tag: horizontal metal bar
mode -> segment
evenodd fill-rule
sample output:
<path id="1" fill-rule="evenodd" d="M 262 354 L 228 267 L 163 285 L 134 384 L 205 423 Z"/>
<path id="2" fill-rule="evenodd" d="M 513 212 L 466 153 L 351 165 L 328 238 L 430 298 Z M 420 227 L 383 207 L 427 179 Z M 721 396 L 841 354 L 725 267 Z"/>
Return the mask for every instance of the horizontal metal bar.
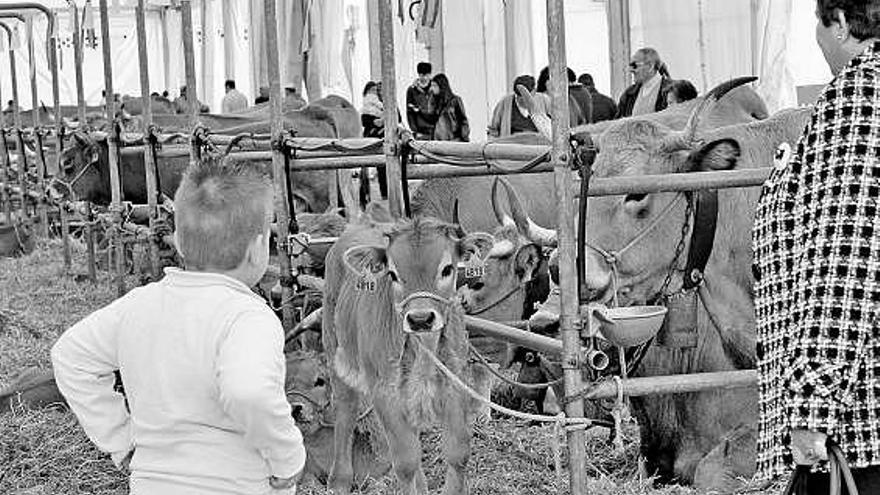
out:
<path id="1" fill-rule="evenodd" d="M 407 178 L 413 180 L 420 180 L 440 178 L 465 177 L 508 175 L 513 173 L 522 174 L 532 174 L 549 173 L 553 172 L 553 167 L 548 164 L 539 165 L 529 170 L 521 172 L 510 172 L 495 168 L 487 168 L 483 166 L 479 168 L 468 168 L 450 165 L 436 164 L 429 164 L 417 165 L 410 164 L 407 169 Z"/>
<path id="2" fill-rule="evenodd" d="M 468 330 L 483 335 L 526 347 L 538 351 L 556 355 L 560 355 L 563 350 L 562 341 L 549 337 L 522 330 L 498 323 L 471 316 L 465 316 L 465 322 Z"/>
<path id="3" fill-rule="evenodd" d="M 550 146 L 544 145 L 535 145 L 504 143 L 482 142 L 419 141 L 411 141 L 410 146 L 418 152 L 424 152 L 463 159 L 472 158 L 476 159 L 497 160 L 529 161 L 550 151 Z"/>
<path id="4" fill-rule="evenodd" d="M 751 187 L 762 185 L 768 177 L 771 169 L 767 168 L 727 171 L 698 172 L 667 174 L 616 177 L 591 179 L 588 197 L 679 191 L 692 191 L 708 189 Z M 579 185 L 574 186 L 579 190 Z"/>
<path id="5" fill-rule="evenodd" d="M 755 387 L 757 386 L 757 370 L 741 370 L 703 373 L 632 378 L 621 380 L 624 394 L 631 397 L 638 396 L 673 394 Z M 617 398 L 618 394 L 617 384 L 613 381 L 603 381 L 588 387 L 589 392 L 584 394 L 584 398 L 589 400 Z"/>

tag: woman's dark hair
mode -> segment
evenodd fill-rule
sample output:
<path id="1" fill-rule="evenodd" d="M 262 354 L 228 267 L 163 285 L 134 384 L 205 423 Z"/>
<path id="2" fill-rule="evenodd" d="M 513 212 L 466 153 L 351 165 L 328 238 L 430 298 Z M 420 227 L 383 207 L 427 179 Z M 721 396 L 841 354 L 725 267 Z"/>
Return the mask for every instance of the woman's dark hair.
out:
<path id="1" fill-rule="evenodd" d="M 689 80 L 680 79 L 682 80 L 676 80 L 671 83 L 669 90 L 675 97 L 677 102 L 680 103 L 695 99 L 698 95 L 698 91 Z"/>
<path id="2" fill-rule="evenodd" d="M 550 76 L 549 71 L 549 67 L 545 66 L 540 72 L 537 81 L 536 92 L 541 93 L 547 93 L 549 89 L 548 87 Z M 567 75 L 569 83 L 573 83 L 576 80 L 574 71 L 570 68 L 566 68 Z"/>
<path id="3" fill-rule="evenodd" d="M 443 73 L 439 73 L 432 77 L 431 81 L 437 84 L 440 91 L 439 95 L 436 96 L 439 108 L 443 108 L 447 104 L 453 99 L 455 95 L 451 89 L 448 78 Z"/>
<path id="4" fill-rule="evenodd" d="M 368 81 L 364 87 L 362 95 L 365 96 L 374 88 L 378 86 L 377 82 L 373 81 Z"/>
<path id="5" fill-rule="evenodd" d="M 829 27 L 832 22 L 837 22 L 837 11 L 843 12 L 850 27 L 850 34 L 859 41 L 880 36 L 880 0 L 817 0 L 817 15 L 825 27 Z"/>

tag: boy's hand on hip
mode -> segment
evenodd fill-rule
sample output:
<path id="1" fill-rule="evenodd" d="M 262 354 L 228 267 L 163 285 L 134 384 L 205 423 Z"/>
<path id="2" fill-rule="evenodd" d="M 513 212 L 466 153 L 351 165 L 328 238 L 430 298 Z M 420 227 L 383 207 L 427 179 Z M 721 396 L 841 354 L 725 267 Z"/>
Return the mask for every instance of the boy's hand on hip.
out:
<path id="1" fill-rule="evenodd" d="M 791 449 L 794 460 L 797 465 L 813 465 L 820 461 L 828 461 L 826 442 L 827 442 L 827 435 L 823 433 L 801 429 L 796 429 L 791 432 Z"/>
<path id="2" fill-rule="evenodd" d="M 294 475 L 288 478 L 281 478 L 274 476 L 270 476 L 269 483 L 272 489 L 279 490 L 284 490 L 292 488 L 296 486 L 302 476 L 302 470 Z"/>

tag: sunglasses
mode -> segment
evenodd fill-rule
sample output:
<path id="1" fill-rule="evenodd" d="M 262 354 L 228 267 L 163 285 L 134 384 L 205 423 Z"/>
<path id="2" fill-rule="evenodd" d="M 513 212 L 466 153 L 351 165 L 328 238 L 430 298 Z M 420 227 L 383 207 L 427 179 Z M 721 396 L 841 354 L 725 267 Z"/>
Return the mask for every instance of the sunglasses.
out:
<path id="1" fill-rule="evenodd" d="M 631 62 L 627 65 L 632 69 L 636 69 L 641 66 L 646 64 L 646 62 Z"/>

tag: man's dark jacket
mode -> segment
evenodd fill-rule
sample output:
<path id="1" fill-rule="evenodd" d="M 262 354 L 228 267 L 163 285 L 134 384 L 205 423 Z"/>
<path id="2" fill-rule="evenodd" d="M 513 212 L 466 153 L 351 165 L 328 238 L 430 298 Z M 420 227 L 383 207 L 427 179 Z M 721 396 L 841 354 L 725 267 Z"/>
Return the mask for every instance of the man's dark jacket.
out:
<path id="1" fill-rule="evenodd" d="M 621 96 L 618 106 L 618 117 L 627 117 L 631 116 L 636 101 L 641 87 L 641 83 L 636 83 L 627 88 Z M 667 106 L 667 96 L 672 84 L 672 80 L 663 76 L 654 109 L 656 111 L 664 110 Z"/>

